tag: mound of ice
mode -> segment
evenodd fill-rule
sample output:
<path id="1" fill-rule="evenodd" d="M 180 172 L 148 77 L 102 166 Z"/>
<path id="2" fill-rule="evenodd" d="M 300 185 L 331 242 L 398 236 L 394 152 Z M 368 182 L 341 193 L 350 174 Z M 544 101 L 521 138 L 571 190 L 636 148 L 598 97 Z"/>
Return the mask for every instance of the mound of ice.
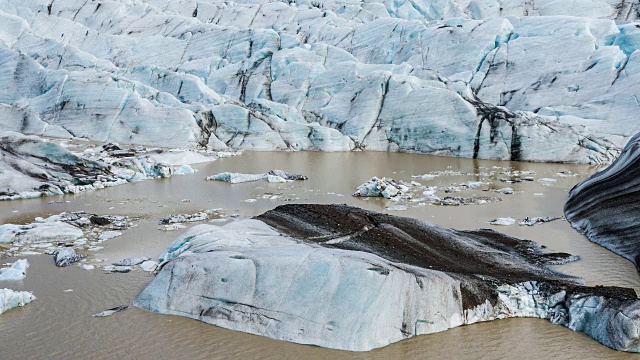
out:
<path id="1" fill-rule="evenodd" d="M 372 179 L 357 187 L 353 195 L 359 197 L 383 197 L 392 200 L 400 200 L 411 196 L 408 192 L 409 188 L 408 186 L 389 178 L 381 178 L 373 177 Z"/>
<path id="2" fill-rule="evenodd" d="M 569 254 L 548 254 L 532 242 L 516 239 L 488 230 L 458 231 L 415 219 L 395 217 L 340 205 L 286 205 L 249 220 L 240 220 L 223 226 L 197 225 L 178 237 L 161 256 L 158 274 L 134 301 L 135 306 L 155 312 L 185 316 L 227 328 L 287 341 L 353 351 L 365 351 L 418 335 L 437 332 L 461 325 L 510 317 L 537 317 L 583 332 L 613 349 L 638 352 L 640 347 L 637 325 L 640 320 L 640 301 L 632 289 L 580 286 L 577 279 L 554 272 L 546 266 L 573 259 Z"/>
<path id="3" fill-rule="evenodd" d="M 81 260 L 86 256 L 77 254 L 75 250 L 69 247 L 65 247 L 57 251 L 54 257 L 55 265 L 59 267 L 64 267 Z"/>

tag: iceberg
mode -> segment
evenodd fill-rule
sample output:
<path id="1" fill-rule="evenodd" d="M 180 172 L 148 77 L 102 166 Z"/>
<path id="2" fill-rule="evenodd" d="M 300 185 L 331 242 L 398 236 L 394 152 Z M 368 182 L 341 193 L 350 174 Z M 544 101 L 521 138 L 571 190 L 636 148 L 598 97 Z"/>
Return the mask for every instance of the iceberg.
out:
<path id="1" fill-rule="evenodd" d="M 549 266 L 575 260 L 573 256 L 563 253 L 547 253 L 533 242 L 514 238 L 489 230 L 459 231 L 416 219 L 397 217 L 342 205 L 282 205 L 252 219 L 240 220 L 221 226 L 204 224 L 193 227 L 174 240 L 160 257 L 157 275 L 134 301 L 134 306 L 158 313 L 184 316 L 226 328 L 287 341 L 353 351 L 366 351 L 419 335 L 444 331 L 452 327 L 511 317 L 531 317 L 540 318 L 583 332 L 605 345 L 615 349 L 633 352 L 640 352 L 640 301 L 632 289 L 582 286 L 580 279 L 554 272 Z"/>
<path id="2" fill-rule="evenodd" d="M 215 180 L 228 182 L 232 184 L 252 182 L 264 179 L 271 183 L 276 182 L 283 182 L 299 180 L 307 180 L 306 176 L 299 174 L 295 174 L 280 170 L 273 170 L 262 174 L 252 174 L 234 173 L 226 172 L 206 177 L 206 180 Z"/>
<path id="3" fill-rule="evenodd" d="M 56 266 L 61 267 L 67 266 L 79 261 L 85 257 L 85 256 L 77 254 L 75 250 L 69 247 L 66 247 L 59 250 L 55 253 L 54 260 Z"/>
<path id="4" fill-rule="evenodd" d="M 0 290 L 0 315 L 8 310 L 21 306 L 24 306 L 37 298 L 32 293 L 25 291 L 14 291 L 10 289 L 5 288 Z"/>
<path id="5" fill-rule="evenodd" d="M 412 196 L 408 193 L 409 187 L 399 182 L 389 178 L 381 178 L 373 177 L 372 179 L 357 187 L 353 195 L 357 197 L 383 197 L 392 200 L 401 200 Z"/>
<path id="6" fill-rule="evenodd" d="M 15 262 L 11 267 L 5 268 L 0 268 L 0 281 L 18 281 L 24 279 L 26 276 L 26 269 L 30 266 L 29 262 L 25 259 L 20 259 Z"/>

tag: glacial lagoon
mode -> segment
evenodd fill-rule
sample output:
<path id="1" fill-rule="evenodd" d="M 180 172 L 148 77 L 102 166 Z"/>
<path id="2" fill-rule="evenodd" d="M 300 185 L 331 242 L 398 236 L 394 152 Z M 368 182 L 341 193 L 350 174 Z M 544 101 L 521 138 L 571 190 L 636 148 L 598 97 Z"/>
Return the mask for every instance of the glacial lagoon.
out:
<path id="1" fill-rule="evenodd" d="M 632 263 L 578 235 L 564 219 L 531 226 L 497 226 L 486 223 L 497 218 L 511 217 L 519 221 L 527 217 L 562 216 L 562 208 L 570 188 L 599 168 L 587 165 L 487 161 L 415 154 L 370 152 L 328 153 L 312 152 L 246 152 L 240 155 L 194 166 L 195 174 L 133 183 L 79 194 L 0 202 L 0 222 L 20 224 L 66 211 L 81 211 L 137 217 L 136 225 L 121 236 L 104 243 L 104 249 L 89 253 L 85 264 L 97 264 L 95 270 L 85 270 L 78 266 L 56 268 L 50 255 L 39 255 L 2 259 L 2 263 L 25 257 L 31 264 L 26 279 L 11 284 L 13 289 L 33 291 L 37 299 L 28 306 L 7 312 L 0 319 L 2 354 L 8 358 L 38 358 L 43 354 L 55 358 L 153 358 L 159 356 L 181 358 L 256 358 L 381 359 L 405 357 L 470 359 L 485 358 L 627 358 L 632 355 L 611 350 L 581 333 L 537 319 L 506 319 L 456 328 L 440 333 L 415 337 L 370 352 L 356 353 L 288 343 L 224 329 L 181 317 L 155 314 L 131 307 L 132 301 L 154 276 L 138 269 L 126 274 L 106 274 L 100 266 L 129 257 L 144 256 L 156 258 L 181 231 L 160 231 L 159 219 L 169 215 L 221 208 L 225 217 L 217 223 L 255 216 L 284 203 L 342 203 L 395 215 L 412 217 L 459 229 L 491 228 L 519 238 L 533 240 L 551 250 L 581 256 L 579 261 L 555 267 L 559 272 L 584 278 L 588 285 L 606 285 L 630 287 L 640 291 L 640 279 Z M 407 210 L 399 211 L 398 203 L 381 198 L 360 198 L 351 196 L 355 188 L 375 176 L 417 182 L 427 186 L 447 187 L 470 182 L 484 182 L 481 186 L 451 194 L 457 196 L 497 196 L 503 201 L 488 204 L 460 206 L 421 205 L 417 202 L 403 202 Z M 259 173 L 279 169 L 309 176 L 307 181 L 276 183 L 261 181 L 239 184 L 205 180 L 206 176 L 224 172 Z M 534 181 L 506 183 L 513 171 L 528 171 Z M 126 311 L 98 319 L 93 314 L 121 305 L 131 306 Z M 507 187 L 514 189 L 513 195 L 489 191 Z M 434 177 L 415 177 L 423 174 L 439 174 Z"/>

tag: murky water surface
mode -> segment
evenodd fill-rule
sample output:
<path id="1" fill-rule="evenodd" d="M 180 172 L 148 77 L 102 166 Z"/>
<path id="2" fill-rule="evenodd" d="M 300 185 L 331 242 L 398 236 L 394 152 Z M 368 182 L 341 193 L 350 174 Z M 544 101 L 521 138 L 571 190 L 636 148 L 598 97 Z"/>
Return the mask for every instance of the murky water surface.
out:
<path id="1" fill-rule="evenodd" d="M 228 215 L 237 214 L 243 218 L 259 214 L 288 200 L 303 203 L 344 203 L 379 211 L 394 203 L 384 199 L 364 199 L 350 196 L 355 187 L 374 176 L 384 176 L 407 181 L 416 180 L 425 185 L 446 186 L 474 181 L 489 182 L 478 189 L 452 195 L 498 196 L 504 200 L 498 203 L 457 207 L 433 206 L 411 207 L 405 211 L 386 211 L 393 214 L 424 219 L 459 229 L 492 227 L 485 222 L 499 217 L 560 216 L 569 188 L 597 169 L 589 166 L 557 164 L 516 163 L 435 157 L 424 155 L 368 152 L 356 153 L 248 153 L 197 166 L 197 174 L 125 185 L 87 193 L 0 203 L 0 223 L 26 223 L 36 217 L 81 210 L 101 214 L 137 215 L 143 218 L 121 237 L 105 242 L 105 249 L 89 255 L 109 262 L 132 256 L 157 257 L 179 232 L 158 231 L 158 220 L 166 215 L 223 207 Z M 105 274 L 99 269 L 86 271 L 76 266 L 56 268 L 50 255 L 28 256 L 31 266 L 26 279 L 20 282 L 0 282 L 0 287 L 32 291 L 38 299 L 25 307 L 12 310 L 0 316 L 0 359 L 66 358 L 71 359 L 141 359 L 164 358 L 187 359 L 259 358 L 378 359 L 404 358 L 445 359 L 600 359 L 629 358 L 635 355 L 610 350 L 582 334 L 538 319 L 509 319 L 455 328 L 442 333 L 420 336 L 366 353 L 355 353 L 287 343 L 219 328 L 186 318 L 153 314 L 134 308 L 107 318 L 93 318 L 92 314 L 120 305 L 129 305 L 153 275 L 138 270 L 127 274 Z M 493 228 L 517 237 L 534 240 L 554 251 L 568 252 L 580 256 L 580 261 L 558 267 L 560 271 L 585 278 L 588 284 L 627 286 L 640 290 L 640 278 L 631 263 L 590 242 L 571 229 L 567 222 L 561 220 L 531 227 L 514 225 Z M 234 185 L 204 180 L 205 176 L 225 171 L 255 173 L 281 169 L 307 175 L 309 180 L 273 185 L 264 181 Z M 535 182 L 501 183 L 503 168 L 535 171 Z M 431 180 L 411 179 L 412 175 L 446 170 L 466 175 L 442 175 Z M 482 191 L 491 187 L 512 187 L 516 194 L 505 195 Z M 280 198 L 271 200 L 262 198 L 267 193 L 280 194 Z M 557 182 L 539 183 L 539 178 L 555 178 Z M 560 171 L 570 171 L 578 176 L 561 177 Z"/>

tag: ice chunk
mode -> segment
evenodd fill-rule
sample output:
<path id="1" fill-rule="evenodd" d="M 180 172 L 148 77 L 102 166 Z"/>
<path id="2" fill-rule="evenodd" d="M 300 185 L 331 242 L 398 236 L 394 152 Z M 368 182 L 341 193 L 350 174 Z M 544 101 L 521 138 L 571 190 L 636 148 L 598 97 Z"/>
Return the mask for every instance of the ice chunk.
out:
<path id="1" fill-rule="evenodd" d="M 20 306 L 24 306 L 37 298 L 31 292 L 23 291 L 15 291 L 5 288 L 0 290 L 0 314 L 6 311 Z"/>
<path id="2" fill-rule="evenodd" d="M 101 241 L 105 241 L 118 237 L 122 235 L 122 232 L 116 231 L 105 231 L 98 236 L 98 240 Z"/>
<path id="3" fill-rule="evenodd" d="M 98 313 L 93 315 L 93 317 L 105 317 L 110 316 L 116 313 L 121 312 L 129 308 L 127 307 L 129 306 L 118 306 Z"/>
<path id="4" fill-rule="evenodd" d="M 65 247 L 57 251 L 54 258 L 56 266 L 62 267 L 67 266 L 81 260 L 87 256 L 77 254 L 73 248 L 69 247 Z"/>
<path id="5" fill-rule="evenodd" d="M 146 261 L 150 260 L 150 258 L 146 257 L 131 257 L 133 258 L 128 258 L 115 262 L 112 263 L 112 265 L 119 266 L 131 266 L 138 265 Z"/>
<path id="6" fill-rule="evenodd" d="M 15 262 L 12 266 L 8 268 L 4 268 L 0 269 L 0 281 L 16 281 L 24 279 L 26 276 L 26 269 L 30 266 L 29 262 L 25 259 L 20 259 Z"/>
<path id="7" fill-rule="evenodd" d="M 158 265 L 159 264 L 155 261 L 148 260 L 143 262 L 139 265 L 142 270 L 148 272 L 150 272 L 155 271 Z"/>
<path id="8" fill-rule="evenodd" d="M 504 218 L 499 218 L 489 221 L 488 220 L 488 224 L 494 225 L 498 225 L 507 226 L 512 225 L 516 223 L 516 219 L 512 217 L 502 217 Z"/>

